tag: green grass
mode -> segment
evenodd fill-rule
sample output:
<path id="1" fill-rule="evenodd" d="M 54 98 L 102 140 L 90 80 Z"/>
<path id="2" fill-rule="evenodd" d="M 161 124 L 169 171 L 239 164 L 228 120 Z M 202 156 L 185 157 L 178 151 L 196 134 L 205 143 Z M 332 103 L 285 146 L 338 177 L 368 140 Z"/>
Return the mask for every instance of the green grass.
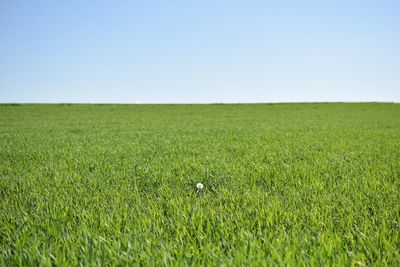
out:
<path id="1" fill-rule="evenodd" d="M 400 104 L 380 103 L 320 104 L 189 105 L 0 105 L 0 264 L 4 266 L 47 265 L 241 265 L 261 266 L 266 265 L 400 265 Z M 195 185 L 202 181 L 206 188 L 200 196 L 196 195 Z"/>

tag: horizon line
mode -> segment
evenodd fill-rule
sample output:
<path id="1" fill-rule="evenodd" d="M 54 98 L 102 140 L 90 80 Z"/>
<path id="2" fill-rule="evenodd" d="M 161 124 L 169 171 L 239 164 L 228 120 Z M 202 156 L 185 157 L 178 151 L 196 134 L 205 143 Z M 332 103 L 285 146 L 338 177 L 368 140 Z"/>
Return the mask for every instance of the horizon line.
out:
<path id="1" fill-rule="evenodd" d="M 273 102 L 228 102 L 225 101 L 221 102 L 0 102 L 0 105 L 215 105 L 234 104 L 238 105 L 243 104 L 319 104 L 350 103 L 376 103 L 399 104 L 400 102 L 394 101 L 291 101 L 285 102 L 281 101 Z"/>

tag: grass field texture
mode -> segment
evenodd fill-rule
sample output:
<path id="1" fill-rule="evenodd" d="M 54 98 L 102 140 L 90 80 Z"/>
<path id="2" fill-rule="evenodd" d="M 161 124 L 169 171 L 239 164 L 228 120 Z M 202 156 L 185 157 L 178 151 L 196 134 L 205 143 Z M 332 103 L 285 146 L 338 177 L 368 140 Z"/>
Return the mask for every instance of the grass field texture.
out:
<path id="1" fill-rule="evenodd" d="M 248 265 L 252 266 L 277 265 L 400 265 L 400 104 L 384 103 L 322 103 L 316 104 L 167 105 L 0 105 L 0 262 L 1 266 L 28 265 L 203 265 Z M 197 181 L 204 184 L 204 191 L 198 195 L 195 188 Z"/>

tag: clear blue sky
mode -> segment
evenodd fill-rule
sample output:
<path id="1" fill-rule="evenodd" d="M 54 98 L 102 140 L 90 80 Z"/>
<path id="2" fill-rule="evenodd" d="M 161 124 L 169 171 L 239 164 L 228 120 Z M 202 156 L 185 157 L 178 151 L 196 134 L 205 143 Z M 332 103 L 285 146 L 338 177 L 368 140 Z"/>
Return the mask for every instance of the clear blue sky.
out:
<path id="1" fill-rule="evenodd" d="M 113 102 L 146 103 L 219 102 L 287 102 L 310 101 L 391 101 L 400 102 L 400 1 L 373 0 L 289 1 L 219 1 L 164 1 L 34 1 L 2 0 L 0 4 L 0 102 Z"/>

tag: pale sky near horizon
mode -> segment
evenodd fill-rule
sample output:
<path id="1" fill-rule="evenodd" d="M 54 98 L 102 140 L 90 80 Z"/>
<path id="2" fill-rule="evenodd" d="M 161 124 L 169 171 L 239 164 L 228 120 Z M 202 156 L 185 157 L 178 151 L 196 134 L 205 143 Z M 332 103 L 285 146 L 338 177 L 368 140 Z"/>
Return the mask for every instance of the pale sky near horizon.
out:
<path id="1" fill-rule="evenodd" d="M 327 1 L 124 1 L 4 1 L 0 2 L 0 102 L 42 102 L 127 103 L 198 103 L 221 102 L 304 102 L 327 101 L 377 101 L 400 102 L 400 1 L 343 0 Z"/>

